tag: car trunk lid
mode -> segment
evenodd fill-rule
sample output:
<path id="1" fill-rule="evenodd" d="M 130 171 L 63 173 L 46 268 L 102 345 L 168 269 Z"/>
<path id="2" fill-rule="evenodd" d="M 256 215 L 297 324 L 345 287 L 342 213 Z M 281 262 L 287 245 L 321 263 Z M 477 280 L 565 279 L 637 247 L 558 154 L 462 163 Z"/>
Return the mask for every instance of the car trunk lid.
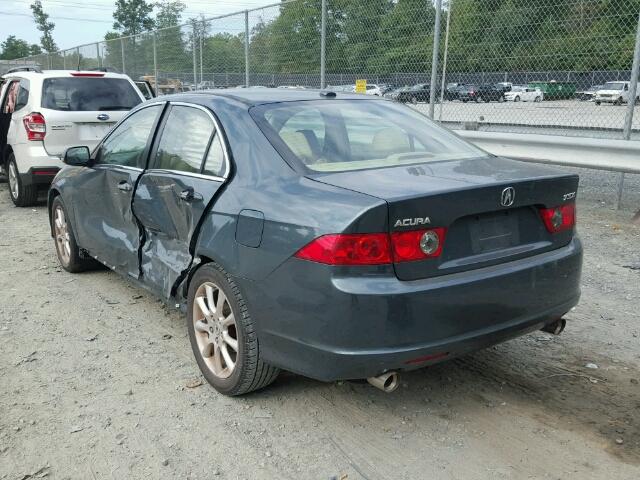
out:
<path id="1" fill-rule="evenodd" d="M 541 208 L 552 208 L 573 201 L 578 184 L 578 176 L 563 174 L 549 168 L 496 157 L 488 157 L 468 160 L 439 162 L 410 166 L 316 175 L 312 176 L 316 180 L 381 198 L 387 202 L 389 231 L 394 232 L 441 227 L 447 228 L 443 251 L 438 257 L 395 263 L 396 275 L 403 280 L 413 280 L 488 266 L 544 252 L 568 244 L 573 234 L 573 229 L 554 234 L 547 230 L 539 212 Z M 514 197 L 503 203 L 504 190 L 513 189 Z"/>

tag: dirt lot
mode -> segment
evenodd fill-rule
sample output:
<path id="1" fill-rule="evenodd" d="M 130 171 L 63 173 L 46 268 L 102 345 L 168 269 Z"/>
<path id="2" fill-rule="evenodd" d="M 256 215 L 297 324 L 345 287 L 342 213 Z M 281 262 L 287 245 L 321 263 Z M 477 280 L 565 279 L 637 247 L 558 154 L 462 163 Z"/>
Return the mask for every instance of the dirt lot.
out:
<path id="1" fill-rule="evenodd" d="M 629 224 L 630 212 L 618 213 L 595 202 L 582 201 L 579 206 L 580 231 L 586 247 L 582 302 L 568 315 L 569 327 L 559 338 L 538 332 L 462 359 L 403 375 L 401 389 L 387 395 L 366 384 L 344 382 L 325 384 L 286 373 L 270 388 L 243 398 L 224 398 L 206 385 L 195 386 L 201 377 L 192 358 L 183 317 L 107 270 L 71 276 L 58 267 L 47 226 L 45 206 L 16 210 L 8 199 L 6 184 L 0 186 L 0 479 L 50 478 L 55 479 L 151 478 L 234 479 L 569 479 L 639 479 L 640 469 L 640 269 L 640 251 L 640 227 Z"/>

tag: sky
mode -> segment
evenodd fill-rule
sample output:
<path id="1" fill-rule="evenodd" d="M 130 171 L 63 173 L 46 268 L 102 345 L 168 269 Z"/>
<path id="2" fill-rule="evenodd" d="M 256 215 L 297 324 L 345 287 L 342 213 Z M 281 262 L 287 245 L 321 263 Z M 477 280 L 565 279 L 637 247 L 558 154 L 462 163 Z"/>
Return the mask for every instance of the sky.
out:
<path id="1" fill-rule="evenodd" d="M 113 15 L 115 0 L 42 0 L 43 8 L 50 16 L 50 20 L 56 24 L 53 34 L 55 42 L 60 49 L 68 48 L 104 39 L 105 32 L 113 30 Z M 4 41 L 8 35 L 13 35 L 30 43 L 39 43 L 41 33 L 36 29 L 29 6 L 32 0 L 0 0 L 0 41 Z M 201 13 L 208 17 L 216 16 L 275 3 L 278 0 L 182 0 L 187 7 L 183 15 L 182 20 L 197 16 Z M 151 4 L 154 0 L 148 0 Z"/>

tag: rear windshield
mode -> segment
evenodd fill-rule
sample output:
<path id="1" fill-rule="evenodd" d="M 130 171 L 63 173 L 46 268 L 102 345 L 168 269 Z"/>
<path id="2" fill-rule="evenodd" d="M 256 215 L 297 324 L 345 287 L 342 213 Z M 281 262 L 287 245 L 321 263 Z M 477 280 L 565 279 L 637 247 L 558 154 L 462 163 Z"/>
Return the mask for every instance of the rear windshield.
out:
<path id="1" fill-rule="evenodd" d="M 284 158 L 293 160 L 307 169 L 318 172 L 346 171 L 448 160 L 473 158 L 487 156 L 485 152 L 471 145 L 409 107 L 394 102 L 358 100 L 322 100 L 320 101 L 290 102 L 262 105 L 251 110 L 251 114 L 270 141 Z"/>
<path id="2" fill-rule="evenodd" d="M 128 110 L 141 103 L 141 99 L 130 82 L 125 79 L 115 78 L 84 78 L 65 77 L 61 78 L 49 78 L 44 80 L 43 85 L 42 108 L 64 111 L 103 111 Z"/>

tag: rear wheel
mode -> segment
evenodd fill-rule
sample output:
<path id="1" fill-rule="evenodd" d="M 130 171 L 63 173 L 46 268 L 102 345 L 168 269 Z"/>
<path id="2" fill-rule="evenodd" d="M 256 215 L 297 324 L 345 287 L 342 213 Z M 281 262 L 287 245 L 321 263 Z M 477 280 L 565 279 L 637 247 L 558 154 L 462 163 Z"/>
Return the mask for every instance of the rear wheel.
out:
<path id="1" fill-rule="evenodd" d="M 601 102 L 599 101 L 595 101 L 595 105 L 598 106 L 602 105 L 601 104 Z"/>
<path id="2" fill-rule="evenodd" d="M 622 105 L 622 98 L 620 97 L 614 101 L 614 105 L 618 106 Z"/>
<path id="3" fill-rule="evenodd" d="M 9 191 L 11 199 L 15 205 L 21 207 L 30 206 L 36 203 L 37 199 L 37 189 L 36 185 L 24 185 L 21 180 L 14 155 L 10 154 L 8 162 L 8 175 Z"/>
<path id="4" fill-rule="evenodd" d="M 56 196 L 52 203 L 51 212 L 51 218 L 53 229 L 53 233 L 57 256 L 60 264 L 67 272 L 76 273 L 89 269 L 97 265 L 93 259 L 83 257 L 77 244 L 71 224 L 68 220 L 68 216 L 63 202 L 60 196 Z"/>
<path id="5" fill-rule="evenodd" d="M 501 103 L 505 101 L 504 95 L 503 97 L 502 95 L 498 98 L 498 102 Z"/>
<path id="6" fill-rule="evenodd" d="M 521 100 L 520 96 L 516 96 L 514 99 L 514 102 L 519 102 Z"/>
<path id="7" fill-rule="evenodd" d="M 274 381 L 280 370 L 267 364 L 262 359 L 254 323 L 238 287 L 222 268 L 213 262 L 203 266 L 196 272 L 189 285 L 187 324 L 192 349 L 199 367 L 206 380 L 219 392 L 226 395 L 241 395 L 265 387 Z"/>
<path id="8" fill-rule="evenodd" d="M 540 96 L 536 96 L 534 100 L 534 102 L 539 103 L 537 102 L 541 102 L 541 98 Z"/>

